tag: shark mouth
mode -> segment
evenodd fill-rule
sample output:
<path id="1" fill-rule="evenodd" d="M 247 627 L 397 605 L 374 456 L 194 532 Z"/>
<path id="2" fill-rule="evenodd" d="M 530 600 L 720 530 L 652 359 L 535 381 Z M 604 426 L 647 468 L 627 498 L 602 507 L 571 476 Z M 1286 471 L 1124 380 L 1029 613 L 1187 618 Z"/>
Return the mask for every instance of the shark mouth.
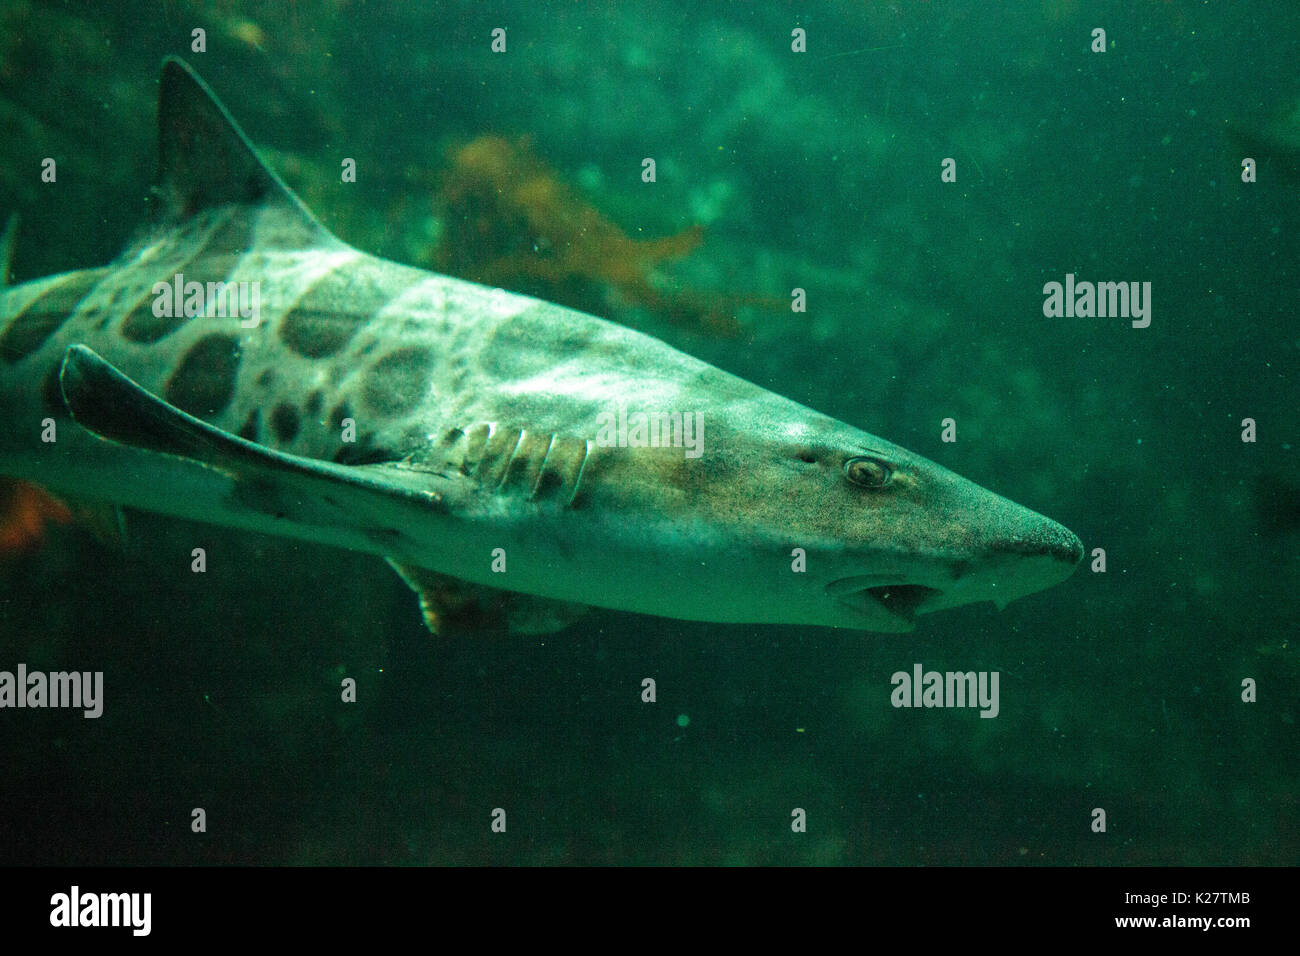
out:
<path id="1" fill-rule="evenodd" d="M 879 576 L 865 575 L 840 579 L 830 582 L 825 589 L 841 603 L 863 612 L 877 612 L 882 609 L 891 616 L 909 624 L 913 623 L 916 615 L 930 599 L 941 594 L 940 590 L 923 585 L 895 581 L 882 584 Z"/>

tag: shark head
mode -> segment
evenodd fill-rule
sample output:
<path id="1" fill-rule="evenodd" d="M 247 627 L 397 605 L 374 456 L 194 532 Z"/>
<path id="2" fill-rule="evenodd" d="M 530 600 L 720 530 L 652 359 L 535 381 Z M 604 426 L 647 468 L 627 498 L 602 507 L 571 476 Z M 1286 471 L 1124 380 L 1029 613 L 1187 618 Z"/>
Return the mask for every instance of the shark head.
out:
<path id="1" fill-rule="evenodd" d="M 992 492 L 924 458 L 867 433 L 837 423 L 818 439 L 770 449 L 767 458 L 773 470 L 788 470 L 790 460 L 812 490 L 789 501 L 785 514 L 793 549 L 801 537 L 807 537 L 807 596 L 824 600 L 817 619 L 826 623 L 885 631 L 911 631 L 917 615 L 987 600 L 1002 609 L 1011 601 L 1055 585 L 1071 575 L 1083 552 L 1078 537 L 1056 522 Z"/>
<path id="2" fill-rule="evenodd" d="M 756 387 L 749 394 L 737 383 L 735 402 L 702 413 L 698 457 L 685 456 L 680 449 L 609 449 L 607 473 L 617 473 L 625 513 L 656 510 L 674 515 L 673 526 L 691 548 L 683 563 L 696 569 L 697 589 L 711 604 L 704 614 L 674 615 L 778 623 L 796 623 L 890 632 L 911 631 L 918 615 L 987 600 L 1000 607 L 1069 578 L 1082 556 L 1081 540 L 1063 526 L 892 443 Z"/>

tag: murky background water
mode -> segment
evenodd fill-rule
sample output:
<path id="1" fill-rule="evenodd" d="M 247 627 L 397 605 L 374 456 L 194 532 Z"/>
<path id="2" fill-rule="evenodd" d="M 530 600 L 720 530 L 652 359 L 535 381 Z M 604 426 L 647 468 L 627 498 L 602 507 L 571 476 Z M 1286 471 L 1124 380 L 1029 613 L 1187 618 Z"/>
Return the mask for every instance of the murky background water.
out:
<path id="1" fill-rule="evenodd" d="M 410 594 L 379 560 L 148 516 L 133 516 L 126 551 L 105 546 L 79 525 L 51 525 L 38 546 L 0 558 L 0 666 L 105 671 L 105 716 L 93 721 L 58 712 L 0 711 L 0 862 L 546 863 L 1295 863 L 1298 855 L 1297 617 L 1300 472 L 1295 455 L 1300 138 L 1294 9 L 1287 3 L 1252 4 L 1248 14 L 1177 2 L 808 3 L 797 18 L 779 4 L 293 3 L 4 3 L 0 15 L 0 211 L 22 214 L 16 279 L 110 261 L 138 222 L 152 170 L 157 63 L 178 52 L 206 78 L 271 162 L 333 231 L 364 250 L 542 295 L 622 321 L 754 381 L 903 445 L 1064 523 L 1108 557 L 1104 575 L 1083 566 L 1069 582 L 998 612 L 984 605 L 924 618 L 912 635 L 690 623 L 602 611 L 556 636 L 447 641 L 428 637 Z M 1001 714 L 891 708 L 890 674 L 924 667 L 1001 672 Z M 1070 273 L 1082 280 L 1152 282 L 1152 321 L 1043 318 L 1043 284 Z M 555 208 L 484 185 L 483 149 L 516 181 L 526 172 L 556 185 Z M 794 285 L 809 290 L 807 314 L 782 309 Z M 208 548 L 208 574 L 189 573 L 193 546 Z M 43 157 L 59 158 L 58 184 L 39 181 Z M 357 183 L 338 182 L 342 156 L 358 160 Z M 345 676 L 359 682 L 357 704 L 337 702 Z M 1259 182 L 1241 183 L 1242 156 L 1259 161 Z M 942 158 L 956 158 L 958 183 L 939 183 Z M 208 833 L 190 832 L 191 808 L 206 808 Z M 642 678 L 656 678 L 658 703 L 640 703 Z M 494 807 L 508 810 L 507 834 L 489 832 Z M 645 155 L 658 160 L 658 183 L 639 180 Z M 939 441 L 945 417 L 958 421 L 958 443 Z M 808 832 L 791 833 L 792 808 L 807 810 Z M 507 53 L 488 49 L 496 26 L 507 28 Z M 1241 702 L 1243 679 L 1258 681 L 1259 703 Z M 1089 52 L 1094 27 L 1105 28 L 1107 53 Z M 1090 832 L 1094 807 L 1108 813 L 1107 833 Z M 1258 441 L 1242 443 L 1242 418 L 1257 420 Z M 791 52 L 793 28 L 807 30 L 807 53 Z M 195 27 L 206 29 L 206 53 L 190 50 Z"/>

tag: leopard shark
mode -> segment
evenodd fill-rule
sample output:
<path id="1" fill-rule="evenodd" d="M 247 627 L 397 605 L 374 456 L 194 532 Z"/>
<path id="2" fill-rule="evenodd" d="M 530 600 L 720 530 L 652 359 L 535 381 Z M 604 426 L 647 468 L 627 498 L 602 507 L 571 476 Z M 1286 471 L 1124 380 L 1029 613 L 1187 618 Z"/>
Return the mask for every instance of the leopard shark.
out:
<path id="1" fill-rule="evenodd" d="M 693 358 L 646 334 L 568 308 L 370 256 L 333 236 L 265 163 L 206 84 L 182 60 L 163 61 L 158 104 L 158 165 L 146 222 L 115 262 L 17 284 L 0 290 L 0 474 L 36 483 L 69 500 L 129 508 L 366 552 L 388 559 L 420 596 L 426 624 L 437 633 L 493 627 L 538 632 L 560 629 L 592 606 L 694 621 L 826 626 L 885 632 L 908 632 L 922 614 L 984 601 L 999 606 L 1067 579 L 1083 554 L 1080 540 L 1065 527 L 885 440 Z M 8 273 L 12 234 L 0 265 Z"/>

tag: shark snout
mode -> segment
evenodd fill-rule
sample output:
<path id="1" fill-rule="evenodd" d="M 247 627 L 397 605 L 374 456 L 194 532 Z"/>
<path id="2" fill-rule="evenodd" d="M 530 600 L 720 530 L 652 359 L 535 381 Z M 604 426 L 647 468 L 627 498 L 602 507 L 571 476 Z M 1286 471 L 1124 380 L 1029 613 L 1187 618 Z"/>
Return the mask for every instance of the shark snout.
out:
<path id="1" fill-rule="evenodd" d="M 962 534 L 960 547 L 936 547 L 927 555 L 893 556 L 889 569 L 845 575 L 827 583 L 824 590 L 833 600 L 880 630 L 910 630 L 917 615 L 984 601 L 992 602 L 1000 608 L 1019 598 L 1052 587 L 1070 576 L 1084 554 L 1081 540 L 1061 524 L 1000 498 L 996 514 L 1002 520 L 986 523 L 983 535 Z"/>
<path id="2" fill-rule="evenodd" d="M 1016 536 L 994 540 L 990 546 L 990 550 L 996 553 L 1052 558 L 1065 564 L 1072 568 L 1081 560 L 1083 553 L 1083 544 L 1076 535 L 1057 523 L 1045 520 L 1045 527 L 1037 533 L 1028 537 Z"/>
<path id="3" fill-rule="evenodd" d="M 1043 590 L 1067 579 L 1082 558 L 1084 550 L 1079 537 L 1060 524 L 1024 509 L 1024 520 L 1017 522 L 1014 530 L 991 538 L 983 550 L 983 554 L 971 562 L 974 571 L 961 589 L 969 600 L 990 600 L 1000 607 L 1020 597 Z"/>

